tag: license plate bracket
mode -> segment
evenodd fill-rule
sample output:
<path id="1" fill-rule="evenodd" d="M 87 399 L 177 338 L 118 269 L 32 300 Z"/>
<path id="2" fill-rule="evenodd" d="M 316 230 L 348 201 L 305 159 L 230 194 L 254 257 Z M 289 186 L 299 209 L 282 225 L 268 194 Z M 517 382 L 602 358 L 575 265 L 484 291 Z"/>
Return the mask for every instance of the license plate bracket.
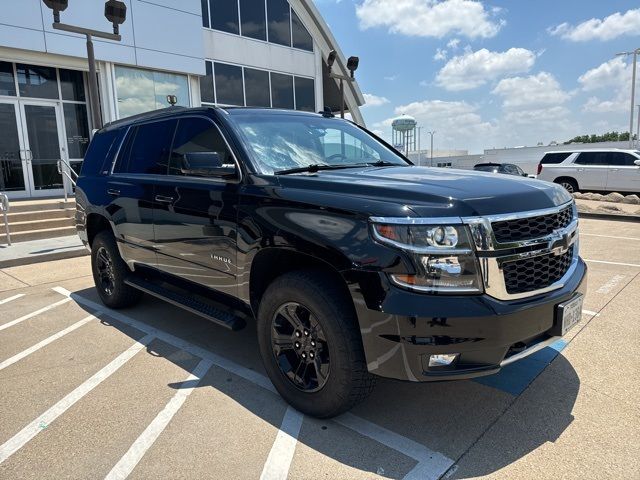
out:
<path id="1" fill-rule="evenodd" d="M 582 309 L 584 297 L 582 294 L 578 294 L 571 299 L 556 306 L 555 322 L 554 327 L 550 333 L 555 336 L 563 336 L 574 327 L 581 320 L 582 314 Z"/>

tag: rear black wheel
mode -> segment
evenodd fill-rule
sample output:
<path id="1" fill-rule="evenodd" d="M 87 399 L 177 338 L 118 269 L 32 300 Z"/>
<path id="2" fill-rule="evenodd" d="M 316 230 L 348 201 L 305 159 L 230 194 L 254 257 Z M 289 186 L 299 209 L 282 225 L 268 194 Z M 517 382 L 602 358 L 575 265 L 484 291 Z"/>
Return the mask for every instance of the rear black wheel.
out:
<path id="1" fill-rule="evenodd" d="M 368 372 L 357 319 L 350 298 L 341 290 L 332 276 L 320 271 L 300 271 L 286 274 L 276 279 L 263 295 L 258 314 L 258 338 L 262 359 L 270 379 L 282 397 L 299 411 L 320 418 L 334 417 L 348 410 L 368 396 L 375 384 L 375 377 Z"/>
<path id="2" fill-rule="evenodd" d="M 135 305 L 140 299 L 143 293 L 126 284 L 125 280 L 130 271 L 126 264 L 121 258 L 114 236 L 108 231 L 102 231 L 94 238 L 91 251 L 92 271 L 97 291 L 103 303 L 108 307 L 117 309 Z"/>

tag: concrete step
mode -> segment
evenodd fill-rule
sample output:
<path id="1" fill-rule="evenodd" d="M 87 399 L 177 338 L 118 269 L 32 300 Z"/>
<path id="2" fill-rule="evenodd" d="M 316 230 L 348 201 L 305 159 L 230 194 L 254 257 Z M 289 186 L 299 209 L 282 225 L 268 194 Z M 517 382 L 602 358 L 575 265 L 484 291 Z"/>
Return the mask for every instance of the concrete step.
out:
<path id="1" fill-rule="evenodd" d="M 18 200 L 10 201 L 9 213 L 14 213 L 33 212 L 45 210 L 60 209 L 76 209 L 75 199 L 70 198 L 66 203 L 63 199 L 57 198 L 55 199 L 44 199 L 22 200 Z"/>
<path id="2" fill-rule="evenodd" d="M 88 255 L 89 251 L 83 246 L 78 236 L 74 235 L 15 243 L 10 247 L 0 246 L 0 269 L 14 266 L 31 264 L 81 256 Z"/>
<path id="3" fill-rule="evenodd" d="M 34 240 L 54 238 L 65 236 L 70 236 L 76 234 L 76 230 L 75 226 L 64 226 L 56 228 L 51 228 L 39 230 L 30 230 L 18 232 L 11 232 L 11 239 L 13 243 L 16 243 Z M 0 244 L 7 244 L 6 236 L 3 230 L 0 230 Z"/>
<path id="4" fill-rule="evenodd" d="M 34 211 L 22 212 L 12 212 L 8 214 L 8 220 L 10 225 L 14 223 L 42 220 L 46 220 L 64 218 L 74 218 L 76 210 L 71 208 L 67 208 L 65 209 L 55 209 Z"/>
<path id="5" fill-rule="evenodd" d="M 57 218 L 40 220 L 19 222 L 12 222 L 9 226 L 9 230 L 12 235 L 22 232 L 31 231 L 46 230 L 65 227 L 75 227 L 75 218 L 62 217 L 64 218 Z"/>

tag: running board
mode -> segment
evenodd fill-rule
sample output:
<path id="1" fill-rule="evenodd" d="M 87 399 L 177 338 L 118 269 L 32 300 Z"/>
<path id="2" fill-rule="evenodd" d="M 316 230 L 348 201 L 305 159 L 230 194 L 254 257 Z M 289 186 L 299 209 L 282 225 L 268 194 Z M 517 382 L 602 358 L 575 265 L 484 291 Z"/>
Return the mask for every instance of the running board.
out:
<path id="1" fill-rule="evenodd" d="M 244 320 L 232 314 L 214 306 L 181 293 L 161 286 L 157 284 L 139 277 L 132 276 L 124 280 L 126 284 L 143 292 L 163 300 L 226 328 L 235 331 L 239 330 L 245 327 L 246 323 Z"/>

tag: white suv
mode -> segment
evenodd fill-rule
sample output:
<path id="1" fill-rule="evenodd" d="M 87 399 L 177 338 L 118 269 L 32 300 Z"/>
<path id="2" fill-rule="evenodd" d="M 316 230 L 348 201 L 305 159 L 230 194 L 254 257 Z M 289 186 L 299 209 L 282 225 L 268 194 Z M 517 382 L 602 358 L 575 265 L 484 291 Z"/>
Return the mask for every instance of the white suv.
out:
<path id="1" fill-rule="evenodd" d="M 571 193 L 581 190 L 623 192 L 640 192 L 640 152 L 635 150 L 609 149 L 594 149 L 592 150 L 554 151 L 546 153 L 538 165 L 537 178 L 561 184 Z"/>

